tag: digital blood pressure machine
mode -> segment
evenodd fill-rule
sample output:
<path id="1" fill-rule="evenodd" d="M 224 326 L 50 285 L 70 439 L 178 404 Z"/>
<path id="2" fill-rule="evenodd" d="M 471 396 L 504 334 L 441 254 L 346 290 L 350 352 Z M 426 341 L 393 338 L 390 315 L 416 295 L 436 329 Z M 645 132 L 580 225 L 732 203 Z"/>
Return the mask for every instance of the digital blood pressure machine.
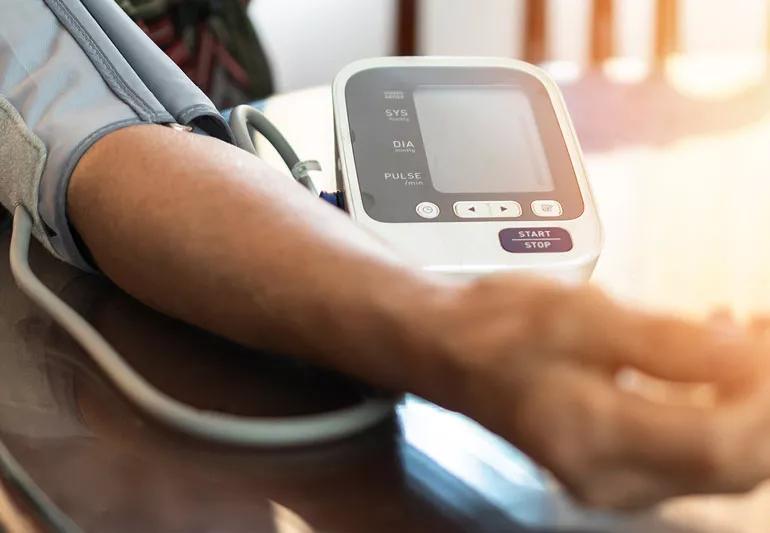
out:
<path id="1" fill-rule="evenodd" d="M 558 88 L 540 69 L 516 60 L 461 58 L 386 58 L 357 62 L 344 69 L 333 84 L 339 191 L 321 193 L 323 198 L 345 208 L 357 223 L 373 232 L 421 268 L 438 273 L 472 276 L 511 271 L 526 271 L 573 280 L 588 279 L 602 246 L 600 227 L 584 171 L 579 145 Z M 115 385 L 145 413 L 185 433 L 217 441 L 256 446 L 291 446 L 313 444 L 342 438 L 372 426 L 392 412 L 392 401 L 370 397 L 361 404 L 329 413 L 284 419 L 244 417 L 195 409 L 159 391 L 133 370 L 92 325 L 39 281 L 28 265 L 28 251 L 33 221 L 24 207 L 16 207 L 10 264 L 17 284 L 79 342 Z M 236 145 L 256 155 L 255 133 L 265 136 L 279 153 L 297 180 L 316 193 L 309 171 L 320 169 L 314 161 L 301 161 L 283 135 L 263 114 L 248 106 L 240 106 L 231 112 L 230 125 Z"/>
<path id="2" fill-rule="evenodd" d="M 523 270 L 574 280 L 586 280 L 592 271 L 601 249 L 601 230 L 584 169 L 579 145 L 558 86 L 540 69 L 519 61 L 501 58 L 384 58 L 359 61 L 345 68 L 334 81 L 333 94 L 336 135 L 338 187 L 344 192 L 345 205 L 352 218 L 426 270 L 468 276 Z"/>

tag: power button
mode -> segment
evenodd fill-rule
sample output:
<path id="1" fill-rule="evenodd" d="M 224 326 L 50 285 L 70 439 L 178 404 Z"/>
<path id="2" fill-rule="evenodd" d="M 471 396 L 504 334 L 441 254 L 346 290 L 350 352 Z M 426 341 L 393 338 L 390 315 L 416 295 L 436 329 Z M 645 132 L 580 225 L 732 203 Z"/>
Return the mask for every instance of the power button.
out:
<path id="1" fill-rule="evenodd" d="M 440 212 L 439 208 L 436 204 L 429 202 L 422 202 L 416 206 L 416 211 L 419 216 L 426 219 L 434 219 L 439 216 Z"/>

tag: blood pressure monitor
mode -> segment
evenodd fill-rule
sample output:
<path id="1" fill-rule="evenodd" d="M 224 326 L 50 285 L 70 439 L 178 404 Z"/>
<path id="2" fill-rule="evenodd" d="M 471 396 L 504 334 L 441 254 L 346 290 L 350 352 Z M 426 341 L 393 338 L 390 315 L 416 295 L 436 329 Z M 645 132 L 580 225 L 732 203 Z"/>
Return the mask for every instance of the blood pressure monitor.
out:
<path id="1" fill-rule="evenodd" d="M 539 69 L 519 61 L 496 59 L 430 58 L 390 58 L 361 61 L 346 67 L 336 79 L 333 91 L 339 186 L 351 217 L 426 270 L 464 276 L 523 270 L 575 280 L 587 279 L 600 253 L 601 231 L 582 163 L 580 149 L 558 87 Z M 376 424 L 393 411 L 391 402 L 378 397 L 336 411 L 286 419 L 242 417 L 192 408 L 154 388 L 126 362 L 92 325 L 45 286 L 29 267 L 28 254 L 34 219 L 23 205 L 15 208 L 10 267 L 19 286 L 72 335 L 125 396 L 149 415 L 187 434 L 228 443 L 268 446 L 297 446 L 330 441 L 348 436 Z M 317 194 L 308 172 L 320 168 L 316 161 L 301 161 L 284 136 L 262 113 L 248 106 L 239 106 L 230 113 L 230 126 L 235 144 L 256 155 L 253 132 L 259 132 L 273 145 L 298 181 Z M 339 206 L 339 192 L 326 193 L 321 197 Z"/>
<path id="2" fill-rule="evenodd" d="M 588 279 L 601 250 L 601 230 L 584 169 L 580 147 L 558 87 L 541 69 L 516 60 L 476 58 L 382 58 L 359 61 L 346 67 L 336 78 L 333 90 L 337 152 L 338 186 L 344 191 L 346 208 L 354 219 L 427 270 L 467 276 L 525 269 L 566 279 Z"/>

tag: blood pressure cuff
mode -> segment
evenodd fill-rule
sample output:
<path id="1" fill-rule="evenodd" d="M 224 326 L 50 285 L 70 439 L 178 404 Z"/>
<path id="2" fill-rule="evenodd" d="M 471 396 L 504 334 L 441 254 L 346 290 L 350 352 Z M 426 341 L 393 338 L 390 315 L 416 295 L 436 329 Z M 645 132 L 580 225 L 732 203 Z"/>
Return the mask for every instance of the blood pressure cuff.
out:
<path id="1" fill-rule="evenodd" d="M 232 142 L 229 128 L 211 102 L 112 0 L 0 0 L 0 202 L 10 211 L 23 204 L 33 216 L 35 236 L 60 259 L 86 270 L 91 269 L 66 218 L 66 195 L 70 176 L 82 155 L 98 140 L 110 132 L 135 124 L 176 123 L 191 126 L 197 132 Z"/>

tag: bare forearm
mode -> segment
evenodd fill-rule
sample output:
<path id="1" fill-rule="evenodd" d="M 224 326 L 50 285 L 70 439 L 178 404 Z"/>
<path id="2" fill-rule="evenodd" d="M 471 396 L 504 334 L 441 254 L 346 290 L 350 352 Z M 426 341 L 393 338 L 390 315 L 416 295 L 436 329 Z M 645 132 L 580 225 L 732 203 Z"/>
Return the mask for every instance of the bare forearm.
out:
<path id="1" fill-rule="evenodd" d="M 127 291 L 163 311 L 246 344 L 303 356 L 387 387 L 410 390 L 447 407 L 464 412 L 511 441 L 556 473 L 577 495 L 595 504 L 625 506 L 645 504 L 667 496 L 688 492 L 752 487 L 770 467 L 744 469 L 746 443 L 767 432 L 767 397 L 766 376 L 764 346 L 742 338 L 725 338 L 707 328 L 623 309 L 591 289 L 566 287 L 518 276 L 500 276 L 451 287 L 406 267 L 343 215 L 249 155 L 220 142 L 149 125 L 106 136 L 86 155 L 73 176 L 68 199 L 70 217 L 101 269 Z M 628 366 L 664 379 L 715 383 L 727 391 L 744 390 L 738 399 L 712 409 L 651 401 L 616 386 L 615 370 Z"/>
<path id="2" fill-rule="evenodd" d="M 312 197 L 301 187 L 248 154 L 215 140 L 153 126 L 141 126 L 114 133 L 97 144 L 82 160 L 71 180 L 68 199 L 69 216 L 102 270 L 125 290 L 159 310 L 254 347 L 302 355 L 385 386 L 404 387 L 413 373 L 408 360 L 421 351 L 415 327 L 426 303 L 440 294 L 435 284 L 400 264 L 387 249 L 355 227 L 342 213 Z"/>

